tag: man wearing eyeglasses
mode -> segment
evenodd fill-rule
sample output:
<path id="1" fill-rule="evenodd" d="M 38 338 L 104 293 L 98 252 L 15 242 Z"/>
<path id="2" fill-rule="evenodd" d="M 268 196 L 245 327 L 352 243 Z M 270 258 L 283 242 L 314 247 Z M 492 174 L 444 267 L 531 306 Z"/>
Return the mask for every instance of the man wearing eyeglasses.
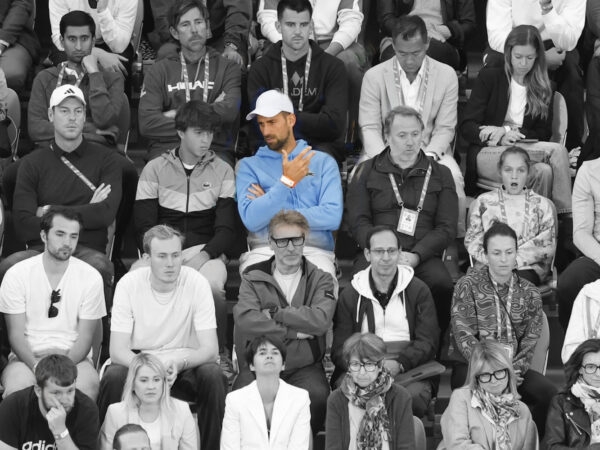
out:
<path id="1" fill-rule="evenodd" d="M 0 285 L 0 312 L 4 313 L 12 352 L 9 356 L 9 362 L 1 377 L 5 397 L 14 392 L 35 384 L 34 368 L 40 359 L 48 354 L 62 354 L 70 358 L 77 366 L 76 387 L 95 401 L 98 392 L 99 382 L 98 375 L 91 361 L 93 336 L 101 318 L 106 315 L 101 275 L 92 266 L 73 256 L 82 226 L 81 214 L 64 207 L 52 207 L 41 217 L 41 238 L 44 244 L 44 252 L 20 262 L 9 269 Z"/>
<path id="2" fill-rule="evenodd" d="M 332 387 L 337 387 L 348 367 L 342 351 L 345 341 L 353 334 L 359 332 L 375 333 L 385 341 L 387 350 L 383 366 L 395 377 L 435 359 L 440 331 L 437 322 L 434 302 L 429 288 L 420 280 L 414 276 L 414 271 L 411 267 L 400 264 L 401 250 L 399 239 L 392 228 L 385 226 L 375 226 L 368 234 L 364 254 L 370 266 L 354 275 L 350 286 L 343 290 L 337 305 L 333 331 L 332 359 L 336 367 L 331 380 Z M 403 385 L 411 393 L 413 414 L 421 418 L 425 415 L 435 387 L 431 379 L 427 379 Z"/>
<path id="3" fill-rule="evenodd" d="M 332 276 L 319 269 L 303 256 L 304 244 L 310 232 L 308 222 L 302 214 L 296 211 L 280 211 L 271 219 L 268 227 L 269 245 L 274 254 L 269 260 L 248 267 L 242 275 L 238 302 L 234 308 L 234 320 L 236 325 L 234 336 L 240 367 L 240 373 L 234 384 L 234 389 L 240 388 L 253 381 L 253 377 L 242 356 L 245 348 L 253 338 L 263 335 L 277 336 L 286 342 L 288 356 L 281 377 L 287 383 L 307 390 L 310 398 L 311 424 L 313 435 L 323 429 L 329 387 L 322 364 L 326 346 L 325 336 L 331 325 L 336 303 Z"/>

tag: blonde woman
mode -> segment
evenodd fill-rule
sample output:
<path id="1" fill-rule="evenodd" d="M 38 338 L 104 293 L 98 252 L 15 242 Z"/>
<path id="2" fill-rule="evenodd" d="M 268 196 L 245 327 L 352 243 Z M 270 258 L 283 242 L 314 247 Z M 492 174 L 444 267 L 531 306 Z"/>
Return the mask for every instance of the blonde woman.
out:
<path id="1" fill-rule="evenodd" d="M 485 450 L 502 450 L 521 449 L 534 450 L 539 448 L 537 430 L 527 406 L 519 400 L 516 383 L 517 379 L 513 366 L 504 345 L 496 341 L 486 340 L 474 346 L 470 359 L 466 385 L 454 391 L 451 396 L 450 402 L 441 419 L 443 441 L 437 450 L 474 448 Z"/>
<path id="2" fill-rule="evenodd" d="M 198 438 L 196 425 L 187 403 L 170 397 L 170 386 L 167 380 L 167 372 L 161 361 L 155 356 L 145 353 L 139 353 L 133 359 L 130 365 L 124 388 L 122 401 L 109 406 L 100 434 L 100 450 L 111 450 L 115 433 L 122 426 L 128 423 L 133 423 L 141 425 L 149 436 L 152 450 L 198 450 Z"/>

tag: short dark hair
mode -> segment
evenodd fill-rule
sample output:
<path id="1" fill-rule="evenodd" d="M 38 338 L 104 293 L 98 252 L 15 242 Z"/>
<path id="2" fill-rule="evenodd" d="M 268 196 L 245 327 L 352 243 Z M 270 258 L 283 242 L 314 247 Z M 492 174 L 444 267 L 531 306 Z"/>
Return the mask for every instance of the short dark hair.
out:
<path id="1" fill-rule="evenodd" d="M 287 349 L 283 341 L 276 336 L 272 335 L 262 335 L 257 337 L 250 341 L 246 347 L 245 354 L 245 359 L 248 366 L 253 363 L 254 357 L 261 346 L 267 343 L 271 344 L 278 349 L 281 354 L 283 363 L 286 359 L 287 353 Z"/>
<path id="2" fill-rule="evenodd" d="M 365 248 L 370 250 L 371 246 L 371 240 L 374 235 L 384 232 L 391 232 L 395 236 L 397 243 L 398 249 L 401 250 L 402 246 L 398 235 L 394 229 L 389 226 L 385 225 L 377 225 L 370 229 L 366 236 L 366 241 Z"/>
<path id="3" fill-rule="evenodd" d="M 221 116 L 215 111 L 213 106 L 201 100 L 191 100 L 180 107 L 177 111 L 175 118 L 175 124 L 176 130 L 185 132 L 189 128 L 196 128 L 205 131 L 216 132 L 221 124 Z"/>
<path id="4" fill-rule="evenodd" d="M 41 218 L 40 225 L 41 230 L 47 233 L 52 228 L 54 217 L 59 216 L 63 217 L 68 220 L 78 222 L 81 230 L 83 227 L 83 221 L 82 217 L 80 213 L 71 209 L 61 206 L 51 206 L 43 215 Z"/>
<path id="5" fill-rule="evenodd" d="M 499 221 L 495 221 L 490 227 L 483 235 L 483 249 L 485 254 L 487 254 L 488 248 L 488 243 L 491 238 L 497 236 L 504 236 L 513 238 L 515 242 L 515 249 L 518 241 L 516 233 L 512 227 L 505 223 Z"/>
<path id="6" fill-rule="evenodd" d="M 280 20 L 285 10 L 289 9 L 295 12 L 300 13 L 308 10 L 311 18 L 314 11 L 309 0 L 280 0 L 277 6 L 277 14 L 278 20 Z"/>
<path id="7" fill-rule="evenodd" d="M 71 26 L 75 27 L 84 26 L 88 26 L 92 37 L 95 37 L 96 27 L 94 20 L 91 15 L 86 12 L 79 10 L 73 10 L 63 15 L 60 21 L 59 27 L 61 36 L 64 37 L 67 27 Z"/>
<path id="8" fill-rule="evenodd" d="M 414 117 L 420 125 L 422 132 L 424 129 L 424 123 L 420 113 L 413 108 L 404 105 L 400 105 L 390 110 L 384 120 L 384 136 L 390 136 L 391 128 L 396 116 L 407 117 Z"/>
<path id="9" fill-rule="evenodd" d="M 202 17 L 204 18 L 207 23 L 207 28 L 209 25 L 209 12 L 207 8 L 201 0 L 175 0 L 169 10 L 168 15 L 168 22 L 170 27 L 176 28 L 182 16 L 194 8 L 198 8 Z"/>
<path id="10" fill-rule="evenodd" d="M 120 439 L 122 435 L 136 433 L 142 433 L 148 437 L 146 430 L 142 426 L 138 424 L 129 423 L 120 427 L 116 432 L 113 439 L 113 450 L 121 450 L 121 444 Z"/>
<path id="11" fill-rule="evenodd" d="M 418 33 L 424 42 L 428 41 L 427 27 L 423 19 L 417 15 L 402 15 L 396 19 L 392 29 L 392 37 L 394 44 L 399 36 L 404 40 L 408 40 L 414 38 Z"/>
<path id="12" fill-rule="evenodd" d="M 52 379 L 58 386 L 65 387 L 72 385 L 75 381 L 77 377 L 77 368 L 74 362 L 68 357 L 64 355 L 52 354 L 41 359 L 35 368 L 35 372 L 36 384 L 41 388 L 45 387 L 46 381 Z"/>
<path id="13" fill-rule="evenodd" d="M 579 376 L 579 370 L 582 365 L 584 356 L 589 353 L 595 353 L 600 351 L 600 339 L 588 339 L 579 345 L 571 355 L 565 364 L 564 367 L 566 378 L 566 390 L 569 390 L 577 380 Z"/>
<path id="14" fill-rule="evenodd" d="M 531 165 L 531 159 L 529 153 L 524 149 L 520 147 L 516 146 L 510 146 L 503 151 L 498 162 L 498 169 L 501 171 L 505 160 L 507 156 L 512 154 L 516 155 L 520 155 L 523 159 L 527 166 L 528 172 Z"/>

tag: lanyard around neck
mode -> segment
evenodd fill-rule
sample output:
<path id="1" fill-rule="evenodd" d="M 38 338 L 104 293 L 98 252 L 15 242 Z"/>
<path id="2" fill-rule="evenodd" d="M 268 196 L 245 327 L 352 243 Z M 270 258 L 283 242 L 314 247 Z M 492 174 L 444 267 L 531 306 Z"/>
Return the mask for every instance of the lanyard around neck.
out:
<path id="1" fill-rule="evenodd" d="M 304 74 L 298 107 L 298 111 L 303 111 L 304 92 L 307 90 L 308 81 L 311 63 L 312 55 L 312 48 L 309 46 L 308 52 L 306 58 Z M 285 57 L 282 48 L 281 54 L 282 76 L 283 89 L 284 93 L 289 96 L 289 83 L 287 69 L 287 61 Z"/>
<path id="2" fill-rule="evenodd" d="M 63 81 L 66 69 L 68 67 L 68 63 L 69 62 L 65 61 L 60 64 L 60 68 L 57 81 L 56 87 L 57 87 L 61 86 Z M 80 73 L 74 69 L 72 70 L 77 73 L 76 77 L 76 81 L 74 85 L 78 88 L 85 74 L 84 70 Z"/>
<path id="3" fill-rule="evenodd" d="M 422 67 L 424 74 L 420 83 L 417 99 L 417 105 L 414 106 L 418 113 L 422 115 L 424 109 L 425 99 L 429 77 L 429 63 L 427 58 L 424 58 Z M 396 90 L 398 93 L 401 106 L 402 105 L 406 105 L 406 102 L 400 79 L 399 61 L 396 59 L 393 64 L 394 70 L 394 75 Z"/>
<path id="4" fill-rule="evenodd" d="M 424 203 L 432 171 L 431 163 L 429 163 L 420 197 L 419 203 L 417 207 L 417 212 L 420 212 L 423 208 Z M 393 173 L 388 173 L 388 174 L 398 205 L 403 208 L 404 203 L 401 197 Z"/>
<path id="5" fill-rule="evenodd" d="M 531 195 L 529 189 L 525 193 L 524 220 L 524 228 L 522 232 L 523 237 L 528 235 L 529 220 L 530 203 Z M 503 189 L 499 187 L 499 204 L 501 212 L 503 222 L 508 224 L 508 216 L 506 210 L 505 199 Z"/>
<path id="6" fill-rule="evenodd" d="M 186 98 L 186 103 L 191 100 L 190 88 L 186 62 L 182 52 L 180 52 L 181 70 L 181 75 L 183 79 L 185 88 Z M 203 100 L 206 104 L 208 101 L 208 95 L 209 73 L 209 54 L 207 49 L 204 60 L 204 69 L 203 92 Z M 193 83 L 194 84 L 196 83 L 198 76 L 201 63 L 199 59 Z"/>
<path id="7" fill-rule="evenodd" d="M 507 341 L 510 345 L 512 342 L 512 319 L 510 316 L 514 290 L 514 276 L 512 273 L 508 291 L 506 305 L 505 309 L 507 313 L 506 327 Z M 497 283 L 488 272 L 488 275 L 493 286 L 494 292 L 494 298 L 496 306 L 497 330 L 497 335 L 496 339 L 500 340 L 502 335 L 501 303 L 502 301 L 499 292 Z"/>

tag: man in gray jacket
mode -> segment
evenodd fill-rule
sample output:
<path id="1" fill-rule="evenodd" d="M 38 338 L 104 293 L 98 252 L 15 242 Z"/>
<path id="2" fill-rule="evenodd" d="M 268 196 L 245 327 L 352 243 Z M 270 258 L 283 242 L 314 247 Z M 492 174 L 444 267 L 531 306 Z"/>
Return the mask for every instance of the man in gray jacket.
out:
<path id="1" fill-rule="evenodd" d="M 248 366 L 244 362 L 243 353 L 248 342 L 259 335 L 274 335 L 285 341 L 288 355 L 281 378 L 288 383 L 307 390 L 310 396 L 311 424 L 313 435 L 323 429 L 329 385 L 326 378 L 322 363 L 326 347 L 325 336 L 332 323 L 336 302 L 332 277 L 308 261 L 303 255 L 303 245 L 310 230 L 306 219 L 300 212 L 282 210 L 273 217 L 269 224 L 269 244 L 275 254 L 269 260 L 249 266 L 242 275 L 238 302 L 234 309 L 235 332 L 234 337 L 240 365 L 240 373 L 234 384 L 234 389 L 242 387 L 254 380 Z"/>

